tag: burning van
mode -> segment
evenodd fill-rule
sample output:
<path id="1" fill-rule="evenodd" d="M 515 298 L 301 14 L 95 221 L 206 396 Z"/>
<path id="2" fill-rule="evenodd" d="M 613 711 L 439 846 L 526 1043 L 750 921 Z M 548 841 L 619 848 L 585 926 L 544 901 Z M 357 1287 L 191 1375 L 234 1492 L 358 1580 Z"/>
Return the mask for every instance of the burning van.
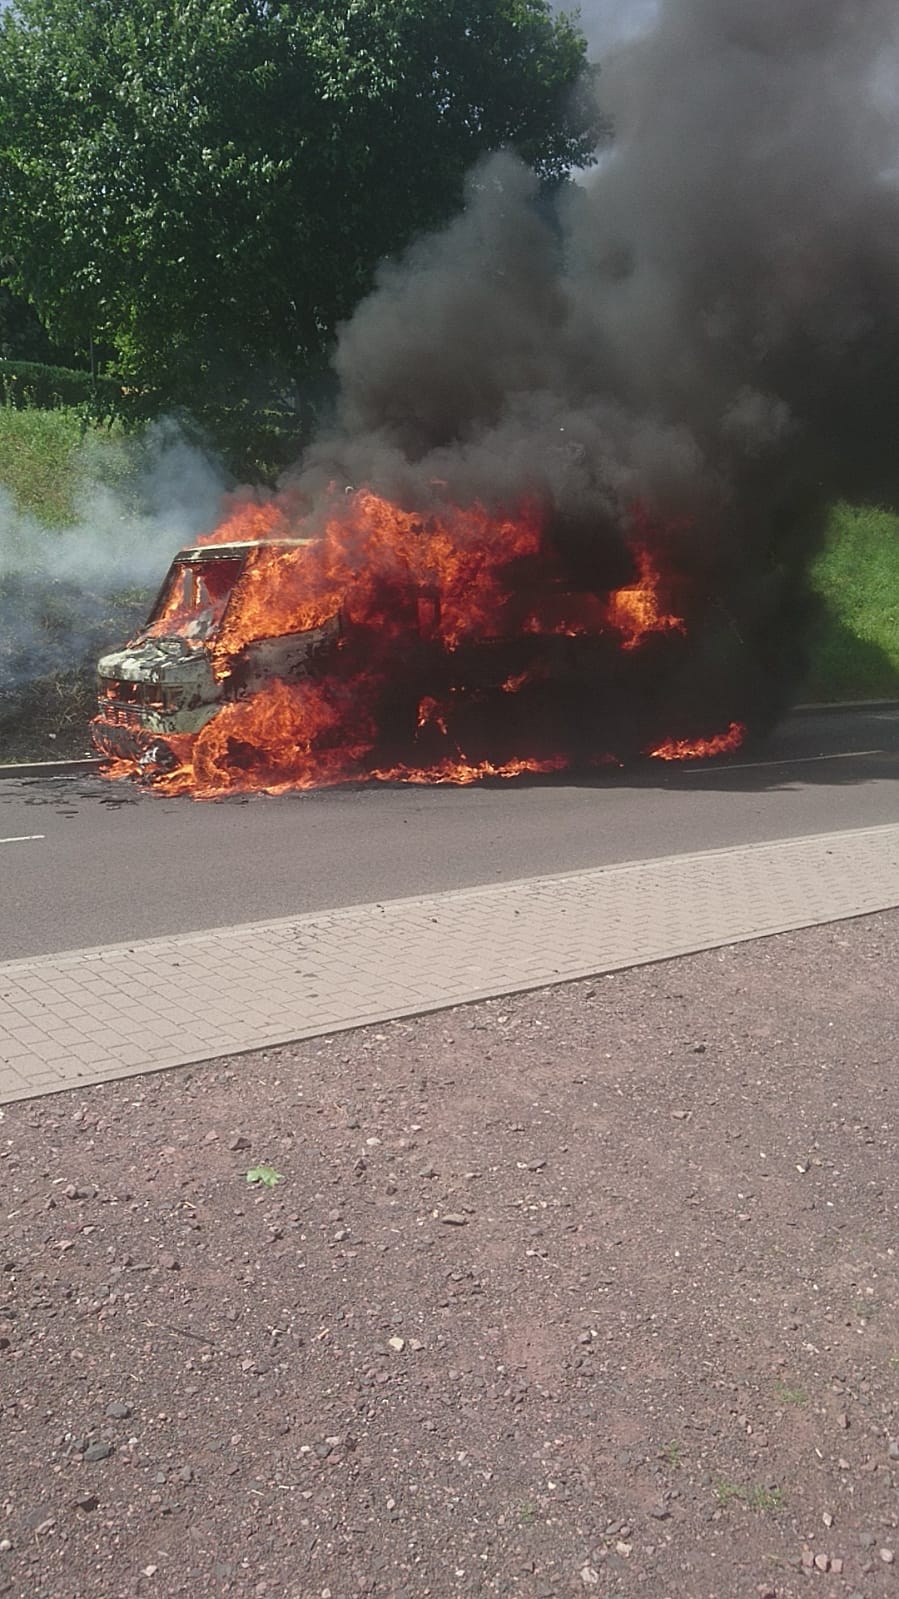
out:
<path id="1" fill-rule="evenodd" d="M 277 557 L 288 558 L 308 548 L 314 540 L 298 539 L 226 543 L 185 549 L 174 559 L 144 629 L 124 649 L 103 656 L 98 663 L 98 714 L 91 725 L 94 745 L 103 755 L 137 762 L 143 770 L 163 772 L 177 764 L 175 749 L 211 721 L 226 703 L 253 695 L 273 679 L 294 683 L 320 669 L 333 655 L 343 630 L 339 609 L 314 625 L 266 637 L 232 637 L 229 614 L 235 597 Z"/>
<path id="2" fill-rule="evenodd" d="M 165 792 L 210 797 L 240 790 L 278 791 L 349 781 L 471 782 L 483 777 L 543 773 L 646 755 L 668 760 L 737 748 L 745 730 L 732 718 L 707 732 L 682 712 L 690 682 L 731 681 L 719 670 L 721 629 L 691 637 L 689 599 L 666 564 L 666 532 L 635 511 L 623 565 L 585 586 L 565 564 L 532 505 L 507 513 L 443 503 L 419 513 L 361 489 L 339 497 L 314 526 L 273 503 L 236 512 L 203 542 L 176 555 L 144 629 L 129 644 L 99 661 L 99 708 L 91 728 L 95 747 L 112 761 L 111 774 L 138 776 Z"/>

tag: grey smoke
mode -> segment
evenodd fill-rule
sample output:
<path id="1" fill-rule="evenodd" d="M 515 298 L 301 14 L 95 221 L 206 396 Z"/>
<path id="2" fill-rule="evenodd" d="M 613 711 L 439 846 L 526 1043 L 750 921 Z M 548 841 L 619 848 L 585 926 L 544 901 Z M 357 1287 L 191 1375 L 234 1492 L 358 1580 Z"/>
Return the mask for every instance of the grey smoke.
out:
<path id="1" fill-rule="evenodd" d="M 648 31 L 655 21 L 658 13 L 658 0 L 583 0 L 576 10 L 594 60 L 605 60 L 612 50 Z M 553 9 L 563 12 L 573 9 L 562 4 Z"/>

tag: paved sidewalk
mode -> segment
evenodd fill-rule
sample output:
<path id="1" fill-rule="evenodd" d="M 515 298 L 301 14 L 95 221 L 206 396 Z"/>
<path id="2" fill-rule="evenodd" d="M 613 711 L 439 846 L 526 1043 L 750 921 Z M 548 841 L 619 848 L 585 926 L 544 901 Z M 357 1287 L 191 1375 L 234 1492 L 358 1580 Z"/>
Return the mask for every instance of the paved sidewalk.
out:
<path id="1" fill-rule="evenodd" d="M 899 906 L 899 824 L 570 873 L 0 964 L 0 1102 L 21 1099 L 150 1070 L 157 1070 L 635 965 L 798 928 Z"/>

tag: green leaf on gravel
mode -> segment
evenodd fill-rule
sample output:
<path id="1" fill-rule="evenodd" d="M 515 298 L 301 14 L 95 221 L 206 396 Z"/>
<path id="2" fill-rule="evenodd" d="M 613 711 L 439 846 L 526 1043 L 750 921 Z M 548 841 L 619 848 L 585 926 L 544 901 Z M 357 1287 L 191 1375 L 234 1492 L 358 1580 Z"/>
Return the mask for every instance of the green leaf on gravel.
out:
<path id="1" fill-rule="evenodd" d="M 248 1184 L 260 1184 L 271 1189 L 284 1180 L 283 1175 L 277 1172 L 274 1167 L 268 1164 L 261 1164 L 250 1169 L 245 1176 Z"/>

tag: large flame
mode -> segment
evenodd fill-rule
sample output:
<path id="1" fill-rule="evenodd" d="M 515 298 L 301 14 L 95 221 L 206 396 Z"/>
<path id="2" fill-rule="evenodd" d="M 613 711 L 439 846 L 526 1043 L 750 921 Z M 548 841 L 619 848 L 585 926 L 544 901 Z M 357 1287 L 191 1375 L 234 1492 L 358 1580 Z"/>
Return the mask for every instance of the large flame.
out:
<path id="1" fill-rule="evenodd" d="M 259 545 L 248 552 L 180 570 L 179 581 L 143 635 L 183 637 L 192 647 L 206 649 L 226 702 L 199 733 L 165 738 L 174 769 L 154 779 L 164 792 L 210 797 L 242 789 L 277 791 L 365 779 L 427 783 L 462 783 L 563 770 L 571 758 L 565 736 L 554 742 L 546 687 L 575 670 L 564 650 L 599 648 L 621 658 L 638 656 L 651 639 L 685 638 L 689 628 L 676 603 L 677 584 L 665 575 L 665 536 L 641 507 L 634 508 L 629 541 L 634 580 L 604 593 L 571 585 L 537 505 L 524 504 L 507 513 L 441 503 L 426 512 L 410 511 L 364 489 L 332 497 L 313 522 L 286 498 L 234 510 L 202 543 Z M 337 641 L 323 668 L 293 682 L 271 679 L 251 694 L 241 693 L 234 662 L 252 644 L 326 627 Z M 735 749 L 743 733 L 733 723 L 727 733 L 698 741 L 667 739 L 647 752 L 665 761 Z M 385 732 L 405 728 L 406 746 L 385 760 Z M 475 730 L 491 715 L 497 747 L 479 747 Z M 532 740 L 531 707 L 544 707 L 541 738 Z M 591 762 L 616 758 L 617 750 L 593 749 Z M 113 776 L 136 767 L 116 761 Z M 520 700 L 525 710 L 510 718 L 508 711 Z"/>

